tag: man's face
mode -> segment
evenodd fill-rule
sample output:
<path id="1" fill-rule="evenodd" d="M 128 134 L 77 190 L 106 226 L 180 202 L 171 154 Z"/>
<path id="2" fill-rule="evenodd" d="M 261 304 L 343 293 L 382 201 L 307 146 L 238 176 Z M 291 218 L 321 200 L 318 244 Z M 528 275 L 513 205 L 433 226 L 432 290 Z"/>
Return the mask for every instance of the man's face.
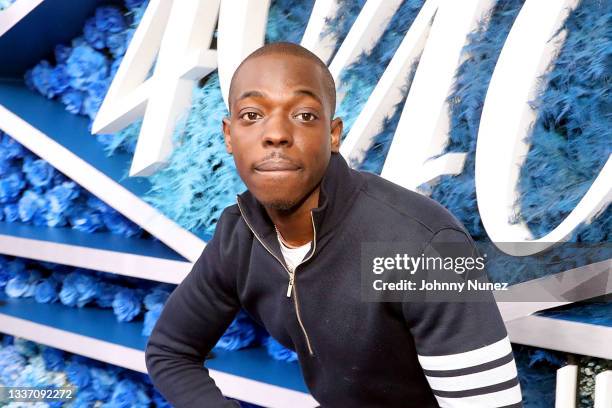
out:
<path id="1" fill-rule="evenodd" d="M 287 210 L 300 203 L 312 193 L 322 179 L 330 159 L 331 152 L 338 152 L 342 126 L 341 119 L 331 120 L 331 102 L 325 93 L 321 68 L 306 58 L 276 54 L 269 54 L 253 58 L 244 63 L 236 75 L 229 100 L 231 115 L 223 120 L 223 129 L 227 152 L 233 154 L 238 173 L 249 190 L 264 206 L 281 210 Z"/>

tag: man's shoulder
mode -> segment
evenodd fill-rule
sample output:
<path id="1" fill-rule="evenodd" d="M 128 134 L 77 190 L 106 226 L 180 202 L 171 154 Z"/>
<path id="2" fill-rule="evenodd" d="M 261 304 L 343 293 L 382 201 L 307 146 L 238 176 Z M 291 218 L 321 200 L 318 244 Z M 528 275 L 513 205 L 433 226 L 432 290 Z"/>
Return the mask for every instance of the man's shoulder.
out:
<path id="1" fill-rule="evenodd" d="M 226 226 L 233 225 L 235 226 L 242 219 L 241 215 L 240 210 L 237 203 L 235 203 L 226 207 L 225 207 L 221 213 L 217 222 L 218 225 L 222 224 Z"/>
<path id="2" fill-rule="evenodd" d="M 361 199 L 365 201 L 365 208 L 382 214 L 389 213 L 399 214 L 414 222 L 418 223 L 434 234 L 439 231 L 448 228 L 457 229 L 469 234 L 463 224 L 446 208 L 438 202 L 431 198 L 417 192 L 407 189 L 376 174 L 370 172 L 360 171 L 366 181 L 361 190 Z"/>
<path id="3" fill-rule="evenodd" d="M 214 235 L 216 236 L 226 244 L 229 238 L 237 238 L 243 235 L 242 226 L 243 223 L 240 211 L 237 204 L 235 203 L 224 208 L 216 221 L 215 231 Z"/>

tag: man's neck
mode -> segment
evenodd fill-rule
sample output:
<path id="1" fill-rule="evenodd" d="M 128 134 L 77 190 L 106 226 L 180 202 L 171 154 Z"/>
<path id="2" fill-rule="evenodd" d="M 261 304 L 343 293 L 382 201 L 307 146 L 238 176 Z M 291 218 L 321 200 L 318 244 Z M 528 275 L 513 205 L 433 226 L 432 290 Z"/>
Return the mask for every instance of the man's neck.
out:
<path id="1" fill-rule="evenodd" d="M 289 211 L 270 208 L 266 208 L 267 213 L 272 221 L 276 226 L 284 241 L 291 246 L 302 246 L 313 240 L 314 232 L 311 217 L 311 210 L 318 207 L 320 184 L 313 191 L 299 206 L 293 208 Z"/>

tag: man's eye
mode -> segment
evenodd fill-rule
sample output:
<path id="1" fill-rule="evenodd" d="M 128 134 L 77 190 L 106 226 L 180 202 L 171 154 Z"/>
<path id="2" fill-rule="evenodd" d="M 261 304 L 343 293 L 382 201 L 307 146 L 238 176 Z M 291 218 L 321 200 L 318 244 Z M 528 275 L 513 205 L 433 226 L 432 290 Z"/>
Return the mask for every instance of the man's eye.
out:
<path id="1" fill-rule="evenodd" d="M 241 115 L 241 118 L 251 121 L 254 121 L 258 119 L 261 115 L 255 112 L 246 112 Z"/>
<path id="2" fill-rule="evenodd" d="M 307 121 L 306 122 L 315 120 L 316 118 L 317 117 L 313 114 L 308 112 L 298 113 L 297 117 L 303 121 Z"/>

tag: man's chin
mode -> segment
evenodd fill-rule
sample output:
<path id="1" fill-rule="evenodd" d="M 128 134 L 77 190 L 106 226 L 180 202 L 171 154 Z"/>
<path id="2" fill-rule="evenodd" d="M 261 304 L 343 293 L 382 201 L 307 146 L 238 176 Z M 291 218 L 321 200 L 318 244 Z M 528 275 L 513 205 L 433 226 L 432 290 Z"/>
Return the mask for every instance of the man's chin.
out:
<path id="1" fill-rule="evenodd" d="M 292 209 L 296 206 L 297 202 L 295 200 L 281 199 L 272 199 L 268 200 L 260 201 L 263 206 L 267 208 L 276 210 L 281 211 L 288 211 Z"/>

